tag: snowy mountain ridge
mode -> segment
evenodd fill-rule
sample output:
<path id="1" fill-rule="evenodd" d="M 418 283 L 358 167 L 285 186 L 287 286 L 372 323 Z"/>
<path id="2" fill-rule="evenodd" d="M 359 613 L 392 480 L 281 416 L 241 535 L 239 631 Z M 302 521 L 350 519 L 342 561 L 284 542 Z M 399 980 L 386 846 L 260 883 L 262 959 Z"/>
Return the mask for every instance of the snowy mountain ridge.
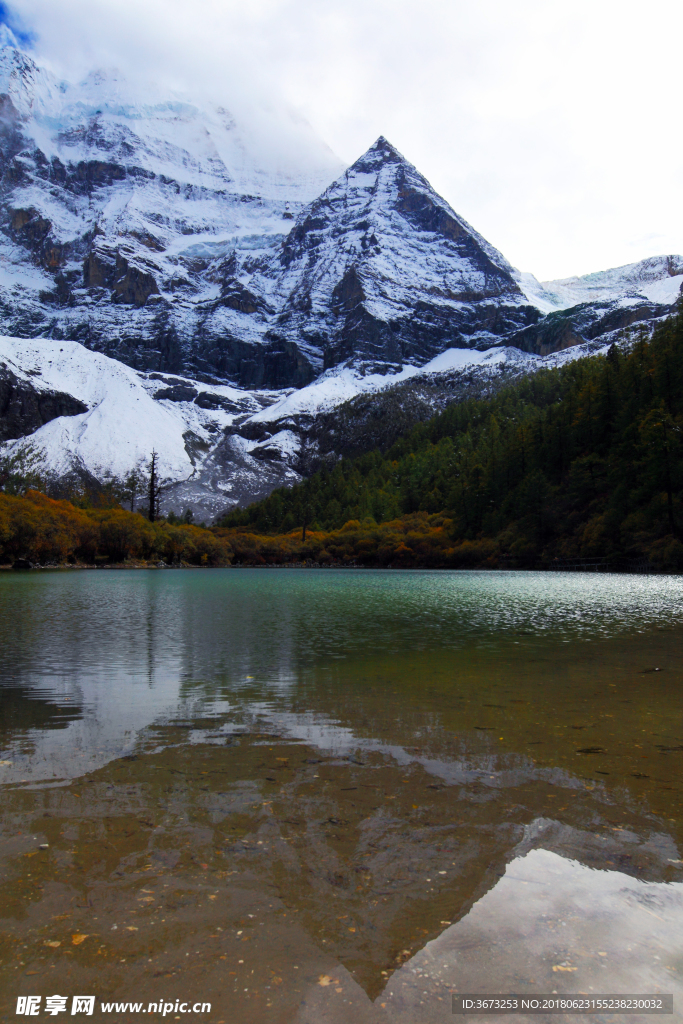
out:
<path id="1" fill-rule="evenodd" d="M 202 368 L 229 376 L 233 367 L 220 365 L 205 353 L 231 334 L 235 303 L 221 295 L 223 261 L 236 253 L 240 261 L 259 254 L 285 237 L 298 210 L 315 197 L 343 166 L 326 146 L 294 118 L 282 133 L 293 135 L 280 153 L 221 107 L 204 108 L 180 99 L 146 95 L 140 100 L 118 74 L 95 72 L 77 86 L 59 82 L 22 52 L 6 47 L 0 51 L 0 205 L 0 311 L 6 330 L 17 335 L 69 337 L 149 369 L 179 370 L 183 359 L 181 348 L 194 345 L 193 359 Z M 263 345 L 264 327 L 249 325 L 238 343 Z M 298 151 L 299 163 L 294 162 L 289 149 Z"/>
<path id="2" fill-rule="evenodd" d="M 584 303 L 599 302 L 620 302 L 626 304 L 640 300 L 667 305 L 673 304 L 679 297 L 683 283 L 683 257 L 670 255 L 649 258 L 605 271 L 540 283 L 532 274 L 516 272 L 520 287 L 529 300 L 544 313 L 562 310 Z"/>

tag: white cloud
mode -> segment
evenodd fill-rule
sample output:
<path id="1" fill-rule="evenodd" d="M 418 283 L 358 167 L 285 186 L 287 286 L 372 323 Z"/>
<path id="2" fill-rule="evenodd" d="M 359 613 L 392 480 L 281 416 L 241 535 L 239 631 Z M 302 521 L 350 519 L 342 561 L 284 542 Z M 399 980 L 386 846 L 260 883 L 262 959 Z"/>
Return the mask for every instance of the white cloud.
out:
<path id="1" fill-rule="evenodd" d="M 683 252 L 682 158 L 680 136 L 679 49 L 683 26 L 683 6 L 672 0 L 653 0 L 646 6 L 623 0 L 476 0 L 248 0 L 15 0 L 13 7 L 38 37 L 37 52 L 70 79 L 97 65 L 117 65 L 129 74 L 144 74 L 166 85 L 187 88 L 244 109 L 285 102 L 297 107 L 340 156 L 351 162 L 380 134 L 385 134 L 459 211 L 515 264 L 546 278 L 601 269 L 662 252 Z"/>

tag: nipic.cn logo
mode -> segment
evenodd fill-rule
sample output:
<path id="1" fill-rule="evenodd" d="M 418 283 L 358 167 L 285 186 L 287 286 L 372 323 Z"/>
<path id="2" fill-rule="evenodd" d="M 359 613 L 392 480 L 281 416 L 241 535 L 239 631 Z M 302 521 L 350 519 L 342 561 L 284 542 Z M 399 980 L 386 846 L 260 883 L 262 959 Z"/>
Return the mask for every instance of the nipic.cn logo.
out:
<path id="1" fill-rule="evenodd" d="M 17 1001 L 16 1015 L 38 1016 L 40 1009 L 42 996 L 18 996 Z M 81 1014 L 92 1015 L 94 1010 L 95 1002 L 95 996 L 74 996 L 72 1000 L 71 1015 Z M 67 1012 L 68 997 L 54 995 L 46 997 L 45 1004 L 45 1012 L 53 1016 L 63 1012 Z"/>

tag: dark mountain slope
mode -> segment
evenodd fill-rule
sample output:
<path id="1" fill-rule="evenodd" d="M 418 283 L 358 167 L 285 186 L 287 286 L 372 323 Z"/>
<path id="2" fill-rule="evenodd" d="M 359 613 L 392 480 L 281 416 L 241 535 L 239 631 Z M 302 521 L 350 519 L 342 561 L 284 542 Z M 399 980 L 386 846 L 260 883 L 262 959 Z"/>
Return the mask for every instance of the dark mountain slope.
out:
<path id="1" fill-rule="evenodd" d="M 491 540 L 495 550 L 523 565 L 559 557 L 645 557 L 666 568 L 683 568 L 683 315 L 682 311 L 657 330 L 652 342 L 639 341 L 628 354 L 612 346 L 607 356 L 581 360 L 556 370 L 545 370 L 505 389 L 493 398 L 454 405 L 397 442 L 386 455 L 376 453 L 340 463 L 296 487 L 275 492 L 265 501 L 226 517 L 225 525 L 279 533 L 306 522 L 313 528 L 336 529 L 351 519 L 379 523 L 410 513 L 439 514 L 448 517 L 448 532 L 453 542 Z"/>

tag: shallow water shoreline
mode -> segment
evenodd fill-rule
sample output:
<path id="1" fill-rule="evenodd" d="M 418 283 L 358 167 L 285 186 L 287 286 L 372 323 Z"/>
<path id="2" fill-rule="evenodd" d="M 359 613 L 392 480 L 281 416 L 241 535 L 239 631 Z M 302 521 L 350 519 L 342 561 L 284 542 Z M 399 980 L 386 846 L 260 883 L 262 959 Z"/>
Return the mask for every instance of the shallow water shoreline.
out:
<path id="1" fill-rule="evenodd" d="M 654 567 L 639 569 L 618 567 L 596 568 L 578 566 L 558 568 L 546 565 L 530 567 L 470 566 L 456 567 L 373 565 L 346 563 L 293 562 L 279 563 L 240 563 L 216 566 L 204 566 L 187 563 L 125 562 L 119 563 L 95 564 L 91 563 L 35 564 L 18 566 L 14 564 L 0 565 L 0 572 L 24 572 L 38 570 L 82 570 L 107 569 L 111 570 L 154 569 L 199 569 L 212 571 L 230 569 L 288 569 L 361 570 L 371 572 L 392 572 L 467 573 L 471 572 L 498 573 L 533 573 L 613 575 L 658 576 L 679 577 L 683 574 Z"/>

